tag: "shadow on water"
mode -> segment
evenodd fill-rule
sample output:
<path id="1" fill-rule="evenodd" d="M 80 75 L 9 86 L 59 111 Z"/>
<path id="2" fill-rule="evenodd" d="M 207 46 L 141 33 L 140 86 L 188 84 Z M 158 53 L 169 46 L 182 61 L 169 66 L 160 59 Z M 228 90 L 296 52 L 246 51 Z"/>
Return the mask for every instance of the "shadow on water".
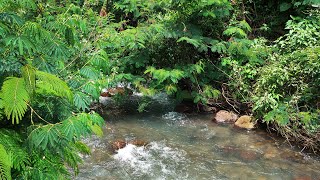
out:
<path id="1" fill-rule="evenodd" d="M 150 106 L 147 112 L 138 114 L 134 110 L 107 116 L 104 130 L 105 134 L 103 138 L 92 137 L 84 140 L 92 149 L 92 155 L 83 157 L 84 161 L 80 168 L 80 174 L 74 179 L 108 179 L 112 180 L 125 179 L 220 179 L 300 179 L 320 179 L 320 162 L 315 157 L 301 153 L 296 149 L 287 145 L 283 139 L 271 137 L 262 130 L 244 131 L 235 129 L 228 125 L 219 125 L 212 122 L 212 115 L 189 115 L 173 112 L 172 102 L 165 96 L 158 95 Z M 120 139 L 125 141 L 140 140 L 150 143 L 146 146 L 139 147 L 130 144 L 114 153 L 110 152 L 112 142 Z M 136 100 L 125 106 L 129 109 L 136 106 Z"/>

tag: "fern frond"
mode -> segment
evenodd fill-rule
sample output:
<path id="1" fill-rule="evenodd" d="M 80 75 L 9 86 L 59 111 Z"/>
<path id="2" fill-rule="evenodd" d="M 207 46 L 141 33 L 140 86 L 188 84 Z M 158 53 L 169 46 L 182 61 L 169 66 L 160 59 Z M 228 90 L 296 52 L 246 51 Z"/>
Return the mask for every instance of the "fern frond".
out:
<path id="1" fill-rule="evenodd" d="M 86 154 L 91 154 L 91 151 L 89 147 L 84 143 L 80 141 L 76 141 L 74 144 L 74 147 L 80 152 Z"/>
<path id="2" fill-rule="evenodd" d="M 197 48 L 201 45 L 201 44 L 200 40 L 196 39 L 192 39 L 187 37 L 182 37 L 178 39 L 177 42 L 185 41 L 190 44 Z"/>
<path id="3" fill-rule="evenodd" d="M 5 24 L 0 22 L 0 36 L 3 36 L 1 37 L 6 36 L 4 35 L 10 31 L 10 28 L 6 25 Z"/>
<path id="4" fill-rule="evenodd" d="M 60 142 L 61 134 L 58 128 L 59 124 L 47 124 L 49 125 L 40 126 L 32 131 L 29 135 L 28 140 L 29 138 L 29 145 L 31 149 L 39 149 L 44 151 L 45 150 L 48 148 L 49 149 L 56 149 L 58 145 L 60 147 L 61 147 Z"/>
<path id="5" fill-rule="evenodd" d="M 104 121 L 99 115 L 95 114 L 81 113 L 74 115 L 65 120 L 60 123 L 53 124 L 41 125 L 32 130 L 28 137 L 29 145 L 31 149 L 39 149 L 43 151 L 47 149 L 54 151 L 60 151 L 66 147 L 68 143 L 72 142 L 73 143 L 77 141 L 82 137 L 86 136 L 93 132 L 93 133 L 98 132 L 98 135 L 101 135 L 102 130 L 101 129 L 102 124 L 103 126 Z"/>
<path id="6" fill-rule="evenodd" d="M 6 151 L 11 153 L 11 159 L 14 170 L 15 169 L 19 171 L 20 171 L 24 170 L 29 163 L 30 163 L 29 156 L 26 149 L 25 148 L 21 146 L 22 142 L 20 135 L 15 132 L 11 130 L 5 129 L 0 129 L 0 144 L 1 144 L 5 147 Z"/>
<path id="7" fill-rule="evenodd" d="M 0 92 L 0 119 L 1 121 L 4 117 L 3 106 L 3 100 L 1 99 L 2 95 L 1 94 L 1 90 Z"/>
<path id="8" fill-rule="evenodd" d="M 14 13 L 0 13 L 0 21 L 4 22 L 8 24 L 15 24 L 21 26 L 24 22 L 24 20 L 19 16 Z"/>
<path id="9" fill-rule="evenodd" d="M 47 54 L 52 57 L 59 58 L 67 58 L 69 53 L 69 51 L 66 45 L 58 40 L 57 39 L 53 39 L 49 41 L 48 41 L 45 46 L 46 47 L 45 49 Z"/>
<path id="10" fill-rule="evenodd" d="M 23 8 L 28 9 L 32 9 L 33 10 L 37 8 L 37 6 L 34 0 L 19 0 L 18 2 L 22 9 Z"/>
<path id="11" fill-rule="evenodd" d="M 81 115 L 73 116 L 62 122 L 62 125 L 61 130 L 66 138 L 66 139 L 71 140 L 80 138 L 82 136 L 88 135 L 89 131 L 86 124 L 86 123 L 83 122 L 87 119 L 87 115 L 85 114 L 79 114 Z"/>
<path id="12" fill-rule="evenodd" d="M 24 79 L 26 86 L 26 88 L 30 95 L 32 95 L 35 89 L 36 83 L 36 69 L 30 65 L 25 65 L 27 66 L 22 67 L 21 72 L 22 70 L 22 76 Z"/>
<path id="13" fill-rule="evenodd" d="M 30 98 L 26 88 L 25 82 L 23 78 L 12 77 L 8 77 L 3 84 L 2 89 L 2 96 L 4 111 L 7 117 L 12 120 L 12 124 L 18 124 L 19 122 L 22 118 L 27 110 L 27 103 L 29 102 Z"/>
<path id="14" fill-rule="evenodd" d="M 102 71 L 105 72 L 109 71 L 111 68 L 111 66 L 108 55 L 105 50 L 100 50 L 98 53 L 91 57 L 93 58 L 90 60 L 90 64 L 97 69 Z"/>
<path id="15" fill-rule="evenodd" d="M 7 153 L 3 145 L 1 143 L 0 146 L 0 158 L 1 156 L 0 161 L 0 179 L 3 180 L 9 180 L 13 179 L 11 177 L 11 169 L 12 165 L 11 162 L 11 158 L 10 154 Z"/>
<path id="16" fill-rule="evenodd" d="M 43 28 L 40 24 L 36 22 L 31 22 L 29 21 L 25 23 L 23 27 L 23 33 L 27 36 L 33 38 L 38 42 L 41 41 L 45 41 L 51 38 L 47 38 L 50 37 L 50 33 Z"/>
<path id="17" fill-rule="evenodd" d="M 36 47 L 29 39 L 28 37 L 21 35 L 19 36 L 9 36 L 4 39 L 4 41 L 6 44 L 6 46 L 8 46 L 12 48 L 18 48 L 19 52 L 20 55 L 24 55 L 25 53 L 24 49 L 25 50 L 26 49 L 28 53 L 29 54 L 31 55 L 34 50 L 35 52 Z"/>
<path id="18" fill-rule="evenodd" d="M 102 132 L 101 127 L 104 123 L 104 121 L 102 117 L 95 113 L 91 114 L 83 113 L 79 113 L 78 115 L 72 116 L 66 120 L 62 122 L 62 132 L 66 137 L 66 138 L 70 140 L 74 139 L 78 139 L 83 136 L 85 136 L 92 132 L 98 134 L 96 135 L 100 135 L 104 134 L 100 132 Z"/>
<path id="19" fill-rule="evenodd" d="M 91 98 L 87 95 L 81 92 L 76 92 L 74 96 L 74 105 L 81 110 L 84 111 L 87 109 L 89 109 L 89 106 L 91 102 Z"/>
<path id="20" fill-rule="evenodd" d="M 43 153 L 36 152 L 32 152 L 31 156 L 33 160 L 33 164 L 30 167 L 23 171 L 21 175 L 19 175 L 19 179 L 70 179 L 69 174 L 70 176 L 70 174 L 66 168 L 64 162 L 60 159 L 62 158 L 58 158 L 56 154 L 53 154 L 49 151 L 47 151 Z"/>
<path id="21" fill-rule="evenodd" d="M 36 76 L 40 82 L 44 83 L 45 85 L 46 86 L 42 86 L 37 84 L 37 88 L 47 88 L 48 90 L 52 90 L 52 92 L 55 92 L 55 96 L 56 95 L 67 98 L 68 100 L 72 101 L 73 95 L 72 91 L 70 89 L 67 84 L 56 76 L 52 74 L 41 71 L 36 71 Z"/>
<path id="22" fill-rule="evenodd" d="M 247 36 L 246 32 L 240 28 L 236 27 L 230 27 L 224 31 L 223 34 L 231 37 L 244 38 L 248 37 Z"/>
<path id="23" fill-rule="evenodd" d="M 95 80 L 99 79 L 100 75 L 100 72 L 95 69 L 94 68 L 89 66 L 86 66 L 80 69 L 80 74 L 85 77 L 89 79 Z"/>
<path id="24" fill-rule="evenodd" d="M 99 86 L 98 86 L 94 84 L 92 83 L 94 82 L 89 82 L 85 84 L 85 86 L 84 84 L 82 88 L 85 92 L 86 93 L 97 99 L 99 98 L 100 94 L 100 90 Z"/>

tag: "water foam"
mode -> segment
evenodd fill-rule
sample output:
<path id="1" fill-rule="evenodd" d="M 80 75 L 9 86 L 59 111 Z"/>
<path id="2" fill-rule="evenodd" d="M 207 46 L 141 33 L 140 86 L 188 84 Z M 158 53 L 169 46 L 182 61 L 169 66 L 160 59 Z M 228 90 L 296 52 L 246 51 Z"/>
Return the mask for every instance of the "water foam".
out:
<path id="1" fill-rule="evenodd" d="M 184 177 L 188 176 L 176 169 L 184 169 L 178 166 L 187 166 L 187 160 L 185 157 L 186 153 L 184 151 L 166 146 L 164 142 L 152 142 L 146 147 L 138 147 L 129 143 L 125 148 L 118 150 L 117 154 L 113 156 L 127 171 L 131 173 L 136 177 L 152 178 L 157 179 L 163 179 L 175 177 Z"/>
<path id="2" fill-rule="evenodd" d="M 189 122 L 190 122 L 190 121 L 186 115 L 181 113 L 175 112 L 169 112 L 165 114 L 161 117 L 167 121 L 167 123 L 165 124 L 170 125 L 174 125 L 183 126 Z"/>

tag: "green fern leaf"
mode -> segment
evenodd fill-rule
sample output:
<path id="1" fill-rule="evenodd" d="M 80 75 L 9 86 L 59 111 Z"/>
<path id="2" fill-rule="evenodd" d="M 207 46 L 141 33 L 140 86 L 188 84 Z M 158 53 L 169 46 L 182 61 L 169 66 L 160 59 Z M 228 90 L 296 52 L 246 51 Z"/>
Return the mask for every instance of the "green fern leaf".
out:
<path id="1" fill-rule="evenodd" d="M 0 179 L 3 180 L 9 180 L 13 179 L 11 177 L 11 169 L 12 165 L 11 162 L 11 158 L 10 154 L 7 153 L 3 145 L 1 143 L 0 146 L 0 158 L 1 156 L 0 161 Z"/>
<path id="2" fill-rule="evenodd" d="M 0 21 L 5 22 L 8 24 L 15 24 L 19 26 L 23 25 L 24 21 L 22 18 L 14 13 L 0 13 Z"/>
<path id="3" fill-rule="evenodd" d="M 96 80 L 98 80 L 100 76 L 100 72 L 93 68 L 93 67 L 86 66 L 80 69 L 80 74 L 85 77 L 89 79 Z"/>
<path id="4" fill-rule="evenodd" d="M 242 28 L 234 27 L 230 27 L 224 31 L 223 34 L 228 36 L 242 38 L 246 38 L 247 36 L 247 35 L 244 30 L 240 29 Z"/>
<path id="5" fill-rule="evenodd" d="M 34 0 L 20 0 L 18 1 L 19 3 L 22 7 L 23 8 L 35 10 L 37 7 L 37 6 Z"/>
<path id="6" fill-rule="evenodd" d="M 4 110 L 5 114 L 8 118 L 12 120 L 12 124 L 18 124 L 19 122 L 22 118 L 27 110 L 27 103 L 29 102 L 30 98 L 28 92 L 26 88 L 25 82 L 23 78 L 10 77 L 6 79 L 7 80 L 3 83 L 2 90 L 2 97 Z"/>
<path id="7" fill-rule="evenodd" d="M 100 126 L 100 127 L 104 125 L 105 122 L 103 118 L 97 113 L 89 113 L 89 117 L 90 121 L 92 121 L 93 124 L 96 124 Z"/>
<path id="8" fill-rule="evenodd" d="M 100 50 L 97 54 L 94 55 L 90 61 L 90 64 L 96 69 L 101 71 L 105 73 L 110 71 L 111 70 L 111 66 L 108 55 L 104 50 Z"/>
<path id="9" fill-rule="evenodd" d="M 0 144 L 2 144 L 8 152 L 11 152 L 11 159 L 14 170 L 15 169 L 19 171 L 21 171 L 25 169 L 25 168 L 29 163 L 29 154 L 28 154 L 26 149 L 21 146 L 22 142 L 21 136 L 14 131 L 12 130 L 4 129 L 0 129 Z"/>
<path id="10" fill-rule="evenodd" d="M 85 84 L 85 86 L 84 84 L 82 88 L 85 92 L 86 93 L 97 99 L 99 98 L 100 94 L 100 88 L 94 84 L 92 83 L 94 82 L 89 82 Z"/>
<path id="11" fill-rule="evenodd" d="M 8 26 L 0 22 L 0 36 L 2 36 L 2 37 L 7 33 L 10 31 L 10 30 Z"/>
<path id="12" fill-rule="evenodd" d="M 182 37 L 178 39 L 177 42 L 185 41 L 190 44 L 197 48 L 201 45 L 201 42 L 197 39 L 193 39 L 186 37 Z"/>
<path id="13" fill-rule="evenodd" d="M 58 125 L 54 124 L 47 124 L 49 125 L 40 126 L 33 130 L 32 131 L 29 135 L 28 138 L 29 145 L 31 148 L 32 149 L 38 149 L 45 150 L 48 148 L 52 148 L 56 149 L 59 144 L 59 142 L 61 134 L 58 129 Z"/>
<path id="14" fill-rule="evenodd" d="M 46 30 L 43 28 L 42 28 L 40 24 L 36 22 L 31 22 L 29 21 L 24 24 L 23 29 L 24 34 L 28 37 L 33 38 L 38 42 L 42 41 L 46 41 L 50 38 L 47 37 L 50 37 L 50 33 Z"/>
<path id="15" fill-rule="evenodd" d="M 68 44 L 72 46 L 75 44 L 75 40 L 73 30 L 69 27 L 68 26 L 65 30 L 65 38 Z"/>
<path id="16" fill-rule="evenodd" d="M 84 110 L 89 109 L 89 106 L 91 102 L 91 98 L 87 95 L 81 92 L 76 92 L 74 96 L 74 105 L 83 111 L 86 111 Z"/>
<path id="17" fill-rule="evenodd" d="M 25 53 L 24 49 L 26 49 L 28 53 L 28 54 L 32 54 L 33 50 L 34 52 L 36 48 L 34 44 L 26 37 L 21 35 L 22 36 L 9 36 L 4 39 L 6 46 L 18 48 L 19 52 L 20 55 L 24 55 Z"/>
<path id="18" fill-rule="evenodd" d="M 84 135 L 87 135 L 89 132 L 85 121 L 88 119 L 87 114 L 80 114 L 76 116 L 73 116 L 62 122 L 62 125 L 61 130 L 65 137 L 70 141 L 74 139 L 77 139 Z"/>
<path id="19" fill-rule="evenodd" d="M 22 77 L 23 77 L 26 84 L 26 88 L 30 95 L 32 95 L 35 89 L 36 84 L 35 80 L 36 82 L 36 69 L 33 67 L 29 65 L 25 65 L 27 66 L 22 67 Z"/>
<path id="20" fill-rule="evenodd" d="M 80 141 L 76 141 L 74 144 L 75 148 L 80 152 L 86 154 L 91 154 L 91 152 L 90 147 L 89 147 L 84 143 Z"/>
<path id="21" fill-rule="evenodd" d="M 40 83 L 37 82 L 37 88 L 44 88 L 52 90 L 52 92 L 55 92 L 55 96 L 56 95 L 67 98 L 70 101 L 72 101 L 73 97 L 73 93 L 72 92 L 68 86 L 64 81 L 60 79 L 56 76 L 52 74 L 41 71 L 36 71 L 36 77 L 39 79 Z M 45 84 L 45 86 L 41 86 L 41 82 Z"/>
<path id="22" fill-rule="evenodd" d="M 103 132 L 100 126 L 96 124 L 94 124 L 90 126 L 93 133 L 97 135 L 98 137 L 102 137 L 103 136 Z"/>
<path id="23" fill-rule="evenodd" d="M 46 52 L 49 56 L 62 59 L 67 58 L 70 53 L 67 46 L 63 43 L 61 42 L 57 39 L 53 39 L 49 41 L 48 41 L 44 47 L 46 47 Z"/>

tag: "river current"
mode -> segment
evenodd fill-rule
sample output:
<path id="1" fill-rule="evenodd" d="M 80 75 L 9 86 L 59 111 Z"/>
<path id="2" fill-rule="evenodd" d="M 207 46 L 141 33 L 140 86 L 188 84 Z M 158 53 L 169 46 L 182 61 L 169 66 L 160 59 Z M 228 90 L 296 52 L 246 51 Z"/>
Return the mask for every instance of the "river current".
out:
<path id="1" fill-rule="evenodd" d="M 320 163 L 318 158 L 309 154 L 300 152 L 298 148 L 291 146 L 282 138 L 270 135 L 263 130 L 258 129 L 250 131 L 236 129 L 231 125 L 222 125 L 214 123 L 212 114 L 200 114 L 188 115 L 174 112 L 169 99 L 165 96 L 157 96 L 147 112 L 141 113 L 134 113 L 134 111 L 120 112 L 115 115 L 105 116 L 106 124 L 104 131 L 104 136 L 100 138 L 93 136 L 84 140 L 92 149 L 92 155 L 83 156 L 84 163 L 80 167 L 80 174 L 74 179 L 83 180 L 93 179 L 98 180 L 154 180 L 175 179 L 179 180 L 236 179 L 280 180 L 285 179 L 320 179 Z M 112 142 L 122 140 L 129 142 L 135 140 L 148 141 L 148 145 L 139 147 L 130 144 L 114 153 L 110 150 Z M 129 103 L 125 107 L 129 109 L 135 107 Z"/>

